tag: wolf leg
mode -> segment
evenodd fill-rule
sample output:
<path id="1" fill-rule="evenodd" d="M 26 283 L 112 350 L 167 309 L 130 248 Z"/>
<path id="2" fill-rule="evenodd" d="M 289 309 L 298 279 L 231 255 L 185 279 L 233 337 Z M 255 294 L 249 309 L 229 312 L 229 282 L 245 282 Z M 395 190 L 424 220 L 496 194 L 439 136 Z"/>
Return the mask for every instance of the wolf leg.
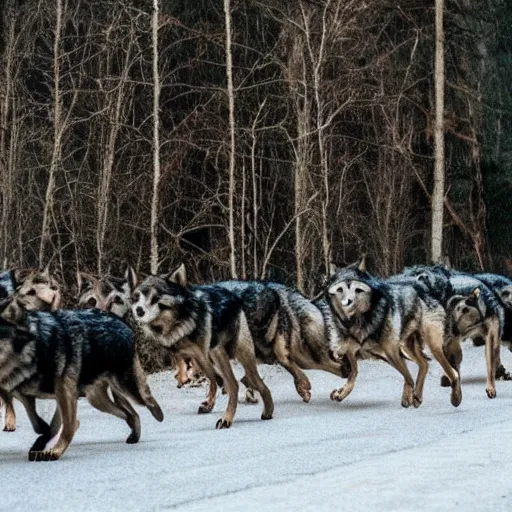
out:
<path id="1" fill-rule="evenodd" d="M 182 349 L 182 355 L 190 357 L 196 362 L 200 370 L 207 378 L 209 382 L 208 396 L 206 400 L 201 403 L 197 413 L 202 414 L 211 412 L 213 409 L 216 401 L 217 389 L 218 386 L 217 381 L 217 376 L 211 362 L 206 357 L 202 348 L 195 344 L 191 343 Z"/>
<path id="2" fill-rule="evenodd" d="M 498 346 L 498 349 L 495 355 L 495 365 L 496 369 L 495 376 L 496 380 L 501 380 L 508 381 L 512 380 L 512 376 L 510 372 L 502 365 L 501 360 L 500 352 L 500 348 Z"/>
<path id="3" fill-rule="evenodd" d="M 420 406 L 423 400 L 423 389 L 426 376 L 428 372 L 429 365 L 423 353 L 420 340 L 413 334 L 407 341 L 405 346 L 403 349 L 407 356 L 419 366 L 419 367 L 413 394 L 413 406 L 416 408 Z"/>
<path id="4" fill-rule="evenodd" d="M 55 444 L 53 447 L 53 439 L 49 441 L 52 445 L 48 450 L 45 446 L 45 451 L 29 451 L 29 460 L 42 461 L 50 461 L 60 459 L 70 444 L 74 436 L 77 426 L 76 411 L 77 413 L 77 384 L 76 379 L 69 376 L 64 376 L 57 379 L 55 385 L 55 392 L 60 415 L 62 420 L 62 426 L 60 431 L 57 435 Z"/>
<path id="5" fill-rule="evenodd" d="M 486 389 L 487 396 L 492 399 L 496 397 L 495 377 L 496 363 L 496 356 L 499 351 L 500 346 L 498 333 L 499 331 L 498 321 L 492 320 L 487 333 L 485 346 L 487 370 Z"/>
<path id="6" fill-rule="evenodd" d="M 36 399 L 34 398 L 16 394 L 15 397 L 23 404 L 35 433 L 43 435 L 51 435 L 51 427 L 37 414 L 36 407 Z"/>
<path id="7" fill-rule="evenodd" d="M 286 338 L 282 333 L 276 334 L 274 345 L 274 351 L 276 358 L 280 365 L 284 367 L 293 377 L 295 386 L 298 394 L 300 395 L 304 402 L 309 402 L 311 398 L 311 385 L 309 380 L 305 374 L 297 364 L 293 360 L 290 356 L 290 354 Z"/>
<path id="8" fill-rule="evenodd" d="M 352 391 L 355 385 L 358 373 L 358 366 L 357 359 L 354 353 L 353 354 L 350 350 L 346 355 L 350 364 L 350 372 L 347 381 L 343 387 L 338 390 L 337 389 L 333 390 L 330 396 L 331 400 L 340 401 L 344 400 Z"/>
<path id="9" fill-rule="evenodd" d="M 462 359 L 462 350 L 460 344 L 460 340 L 457 338 L 444 345 L 444 325 L 432 324 L 428 329 L 424 329 L 424 339 L 432 354 L 444 370 L 446 379 L 448 384 L 451 388 L 451 403 L 454 407 L 458 407 L 461 403 L 462 397 L 460 374 L 459 370 Z M 441 385 L 445 384 L 442 378 Z"/>
<path id="10" fill-rule="evenodd" d="M 136 443 L 140 438 L 141 429 L 140 418 L 129 402 L 124 397 L 117 383 L 112 383 L 112 393 L 115 402 L 112 402 L 108 394 L 108 388 L 109 384 L 105 381 L 90 387 L 86 393 L 86 398 L 92 406 L 100 411 L 113 415 L 126 421 L 131 430 L 131 432 L 126 442 L 130 444 Z"/>
<path id="11" fill-rule="evenodd" d="M 176 365 L 177 371 L 175 375 L 175 379 L 176 379 L 178 384 L 177 387 L 180 388 L 186 384 L 190 382 L 190 378 L 188 374 L 188 370 L 187 363 L 183 357 L 176 357 Z"/>
<path id="12" fill-rule="evenodd" d="M 3 431 L 8 432 L 12 432 L 16 430 L 16 417 L 13 405 L 13 401 L 12 396 L 8 393 L 4 392 L 0 390 L 0 405 L 3 401 L 3 405 L 5 409 L 4 420 L 4 426 Z"/>
<path id="13" fill-rule="evenodd" d="M 118 390 L 123 394 L 127 394 L 135 400 L 139 404 L 147 407 L 150 412 L 155 419 L 160 422 L 164 419 L 163 413 L 158 403 L 153 396 L 147 383 L 147 379 L 139 359 L 138 356 L 135 356 L 132 367 L 127 373 L 119 378 L 117 379 L 120 385 L 122 379 L 122 389 Z"/>
<path id="14" fill-rule="evenodd" d="M 246 403 L 254 404 L 258 404 L 258 400 L 255 395 L 255 391 L 253 387 L 249 382 L 247 375 L 244 375 L 240 381 L 246 388 L 246 390 L 245 399 Z"/>
<path id="15" fill-rule="evenodd" d="M 227 391 L 228 397 L 228 404 L 225 414 L 217 421 L 216 428 L 219 429 L 228 428 L 232 425 L 236 411 L 237 406 L 239 385 L 233 373 L 228 355 L 223 346 L 219 345 L 210 351 L 210 356 L 220 373 Z"/>
<path id="16" fill-rule="evenodd" d="M 264 382 L 258 372 L 254 348 L 252 344 L 252 340 L 248 339 L 240 341 L 237 345 L 235 356 L 244 368 L 246 374 L 244 379 L 247 379 L 248 383 L 258 391 L 262 398 L 264 406 L 261 418 L 263 420 L 271 419 L 274 411 L 274 405 L 271 393 L 269 389 Z"/>
<path id="17" fill-rule="evenodd" d="M 393 340 L 389 340 L 383 347 L 386 357 L 386 361 L 400 373 L 401 373 L 404 378 L 404 385 L 401 404 L 404 408 L 407 408 L 414 403 L 414 381 L 400 352 L 399 353 L 398 343 Z"/>

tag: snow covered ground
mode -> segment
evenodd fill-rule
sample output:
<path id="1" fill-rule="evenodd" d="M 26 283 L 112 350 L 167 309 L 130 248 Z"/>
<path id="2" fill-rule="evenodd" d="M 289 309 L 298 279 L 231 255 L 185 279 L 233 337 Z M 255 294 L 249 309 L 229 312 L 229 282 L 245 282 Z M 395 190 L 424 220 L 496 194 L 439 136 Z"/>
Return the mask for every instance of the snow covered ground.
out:
<path id="1" fill-rule="evenodd" d="M 483 350 L 466 343 L 463 367 L 463 402 L 457 410 L 449 404 L 449 390 L 438 386 L 440 370 L 433 361 L 427 380 L 423 405 L 418 410 L 401 408 L 402 379 L 391 367 L 379 362 L 361 362 L 359 379 L 352 395 L 343 403 L 330 402 L 329 393 L 343 381 L 323 372 L 308 372 L 313 386 L 313 400 L 305 405 L 296 394 L 291 377 L 278 367 L 261 366 L 261 372 L 274 395 L 275 415 L 271 421 L 260 421 L 261 406 L 240 403 L 233 428 L 216 432 L 214 425 L 227 401 L 221 396 L 212 415 L 196 415 L 196 410 L 206 391 L 202 388 L 178 390 L 170 373 L 150 377 L 150 384 L 166 415 L 164 423 L 156 423 L 147 411 L 140 409 L 143 431 L 139 445 L 124 444 L 129 429 L 121 420 L 98 412 L 82 400 L 79 405 L 80 428 L 62 461 L 47 463 L 28 463 L 27 452 L 35 437 L 20 404 L 16 403 L 19 429 L 14 433 L 0 433 L 0 457 L 1 487 L 0 510 L 18 511 L 37 510 L 150 510 L 171 509 L 192 511 L 311 510 L 351 510 L 410 511 L 414 510 L 507 511 L 512 508 L 512 382 L 497 382 L 498 398 L 489 401 L 485 393 L 485 359 Z M 39 408 L 47 418 L 53 410 L 53 402 L 46 401 Z M 505 366 L 512 370 L 512 355 L 504 349 L 502 356 Z"/>

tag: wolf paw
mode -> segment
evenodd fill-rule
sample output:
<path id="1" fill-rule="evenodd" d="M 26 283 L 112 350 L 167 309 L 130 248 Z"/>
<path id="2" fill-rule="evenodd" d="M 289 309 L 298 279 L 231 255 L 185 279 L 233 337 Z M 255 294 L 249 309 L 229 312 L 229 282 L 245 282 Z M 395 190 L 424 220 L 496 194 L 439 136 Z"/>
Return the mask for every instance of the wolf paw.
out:
<path id="1" fill-rule="evenodd" d="M 422 397 L 416 394 L 414 394 L 413 397 L 413 404 L 414 408 L 418 408 L 422 403 Z"/>
<path id="2" fill-rule="evenodd" d="M 441 378 L 440 383 L 441 387 L 450 387 L 451 385 L 450 381 L 446 375 L 443 375 Z"/>
<path id="3" fill-rule="evenodd" d="M 126 440 L 126 443 L 129 444 L 135 444 L 139 442 L 140 436 L 138 433 L 132 432 L 128 437 Z"/>
<path id="4" fill-rule="evenodd" d="M 225 418 L 221 418 L 217 421 L 216 425 L 216 429 L 226 429 L 231 427 L 232 425 L 232 420 L 230 420 Z"/>
<path id="5" fill-rule="evenodd" d="M 4 432 L 14 432 L 16 429 L 16 425 L 11 425 L 6 422 L 3 429 Z"/>
<path id="6" fill-rule="evenodd" d="M 401 403 L 402 407 L 407 408 L 414 404 L 412 403 L 414 402 L 412 390 L 404 390 L 402 397 Z"/>
<path id="7" fill-rule="evenodd" d="M 246 390 L 245 398 L 245 402 L 251 404 L 256 404 L 259 402 L 257 397 L 255 395 L 254 389 L 250 388 Z"/>
<path id="8" fill-rule="evenodd" d="M 496 370 L 495 378 L 498 380 L 508 381 L 512 380 L 512 375 L 508 372 L 504 366 L 500 364 Z"/>
<path id="9" fill-rule="evenodd" d="M 331 400 L 341 402 L 344 398 L 342 390 L 341 390 L 336 389 L 331 392 L 330 397 Z"/>
<path id="10" fill-rule="evenodd" d="M 205 414 L 210 413 L 213 409 L 213 404 L 211 404 L 207 401 L 205 401 L 201 403 L 198 410 L 198 414 Z"/>
<path id="11" fill-rule="evenodd" d="M 61 455 L 57 452 L 53 450 L 39 451 L 34 451 L 30 450 L 28 455 L 29 461 L 54 461 L 60 459 Z"/>
<path id="12" fill-rule="evenodd" d="M 273 416 L 272 413 L 267 413 L 263 412 L 261 416 L 261 419 L 264 420 L 268 420 L 272 419 Z"/>
<path id="13" fill-rule="evenodd" d="M 454 407 L 458 407 L 460 404 L 462 400 L 462 394 L 460 385 L 460 381 L 458 381 L 452 386 L 451 399 L 451 403 Z"/>
<path id="14" fill-rule="evenodd" d="M 493 387 L 488 387 L 487 386 L 486 391 L 488 398 L 493 399 L 496 397 L 496 389 Z"/>

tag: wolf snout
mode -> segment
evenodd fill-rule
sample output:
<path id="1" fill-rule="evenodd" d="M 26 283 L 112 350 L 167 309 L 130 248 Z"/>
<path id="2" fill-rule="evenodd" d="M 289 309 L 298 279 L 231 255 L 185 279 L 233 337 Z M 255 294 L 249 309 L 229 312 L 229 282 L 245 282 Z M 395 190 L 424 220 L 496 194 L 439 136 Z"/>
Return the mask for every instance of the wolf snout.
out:
<path id="1" fill-rule="evenodd" d="M 144 311 L 142 307 L 138 306 L 136 309 L 136 313 L 138 317 L 143 317 L 144 315 Z"/>

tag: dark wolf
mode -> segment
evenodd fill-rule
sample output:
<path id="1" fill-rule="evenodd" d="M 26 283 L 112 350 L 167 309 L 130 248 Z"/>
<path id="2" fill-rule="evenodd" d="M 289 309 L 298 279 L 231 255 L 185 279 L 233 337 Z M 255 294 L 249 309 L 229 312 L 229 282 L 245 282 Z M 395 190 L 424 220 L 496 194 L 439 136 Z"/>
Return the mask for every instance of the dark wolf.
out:
<path id="1" fill-rule="evenodd" d="M 50 275 L 48 269 L 42 271 L 31 268 L 24 269 L 13 269 L 0 273 L 0 312 L 5 319 L 15 313 L 19 307 L 32 311 L 41 310 L 56 310 L 61 305 L 61 287 L 57 280 Z M 4 431 L 11 432 L 16 429 L 16 417 L 13 404 L 12 397 L 0 391 L 0 400 L 5 406 Z M 16 301 L 12 300 L 16 291 Z M 21 301 L 23 305 L 19 306 Z"/>
<path id="2" fill-rule="evenodd" d="M 40 435 L 29 452 L 29 460 L 56 460 L 61 458 L 71 442 L 78 425 L 76 416 L 78 396 L 85 396 L 95 408 L 124 419 L 132 430 L 126 442 L 135 444 L 140 438 L 140 418 L 127 398 L 147 407 L 158 421 L 163 421 L 163 414 L 157 402 L 152 396 L 136 354 L 132 331 L 118 317 L 96 310 L 61 310 L 57 312 L 26 312 L 20 309 L 16 324 L 0 318 L 0 389 L 20 400 L 26 409 L 35 431 Z M 36 414 L 35 399 L 56 399 L 57 409 L 50 426 Z M 108 387 L 112 390 L 113 400 L 108 395 Z"/>
<path id="3" fill-rule="evenodd" d="M 215 284 L 233 292 L 242 302 L 254 343 L 257 357 L 261 362 L 269 364 L 278 363 L 292 375 L 297 392 L 306 403 L 311 400 L 311 384 L 303 370 L 308 369 L 316 369 L 323 370 L 344 378 L 348 376 L 348 365 L 345 360 L 340 363 L 333 358 L 328 343 L 333 327 L 329 310 L 323 301 L 311 302 L 298 291 L 281 284 L 270 282 L 244 281 L 224 281 Z"/>
<path id="4" fill-rule="evenodd" d="M 496 368 L 500 358 L 500 340 L 502 336 L 504 324 L 504 311 L 498 302 L 493 292 L 481 281 L 469 275 L 451 271 L 440 265 L 430 266 L 418 266 L 405 269 L 403 275 L 415 278 L 426 286 L 431 294 L 442 298 L 446 313 L 446 324 L 444 350 L 451 365 L 459 372 L 462 359 L 462 353 L 461 342 L 467 339 L 471 339 L 479 345 L 482 340 L 486 347 L 486 364 L 487 368 L 486 393 L 489 398 L 495 398 L 496 394 L 495 379 Z M 443 386 L 448 385 L 446 376 L 440 381 Z"/>
<path id="5" fill-rule="evenodd" d="M 261 419 L 269 419 L 273 416 L 274 405 L 270 391 L 261 378 L 258 372 L 254 345 L 240 299 L 224 288 L 214 285 L 193 286 L 188 283 L 185 267 L 181 265 L 176 271 L 164 276 L 149 276 L 135 290 L 132 300 L 132 315 L 147 334 L 146 347 L 138 347 L 139 353 L 144 352 L 150 357 L 172 357 L 177 354 L 194 360 L 210 382 L 209 398 L 203 403 L 201 412 L 210 412 L 214 406 L 217 388 L 217 374 L 219 375 L 228 394 L 228 405 L 225 413 L 216 424 L 216 428 L 229 428 L 233 422 L 237 405 L 239 386 L 231 368 L 230 359 L 235 358 L 240 362 L 245 371 L 246 382 L 258 391 L 262 397 L 264 406 Z"/>
<path id="6" fill-rule="evenodd" d="M 345 399 L 353 389 L 358 371 L 358 359 L 376 358 L 383 360 L 399 371 L 404 378 L 404 385 L 401 403 L 403 407 L 419 407 L 422 402 L 424 381 L 428 370 L 428 361 L 423 352 L 423 346 L 427 345 L 448 376 L 452 387 L 451 402 L 453 406 L 459 406 L 462 398 L 459 374 L 449 363 L 443 351 L 445 312 L 442 306 L 420 288 L 408 283 L 391 283 L 375 278 L 367 272 L 363 257 L 360 262 L 337 270 L 328 282 L 325 292 L 326 300 L 332 312 L 340 336 L 331 340 L 331 349 L 337 357 L 347 356 L 351 366 L 351 372 L 347 382 L 336 397 L 339 401 Z M 415 362 L 419 368 L 417 379 L 415 383 L 405 363 L 404 356 Z"/>
<path id="7" fill-rule="evenodd" d="M 502 336 L 501 340 L 503 344 L 507 346 L 510 352 L 512 349 L 512 280 L 504 276 L 490 273 L 479 273 L 472 276 L 483 283 L 494 293 L 497 300 L 503 309 L 504 313 L 504 322 Z M 501 363 L 500 357 L 496 362 L 496 379 L 500 380 L 512 380 L 512 376 Z"/>
<path id="8" fill-rule="evenodd" d="M 78 308 L 96 308 L 110 312 L 125 320 L 136 333 L 136 337 L 145 335 L 130 318 L 131 296 L 138 282 L 137 275 L 132 268 L 128 267 L 123 277 L 110 276 L 98 277 L 82 272 L 77 272 L 77 281 L 78 287 L 77 304 Z M 158 365 L 156 368 L 152 363 L 154 357 L 142 357 L 142 363 L 146 374 L 158 371 L 167 370 L 176 365 L 175 377 L 179 388 L 186 384 L 196 385 L 199 381 L 195 376 L 195 368 L 191 360 L 186 361 L 178 356 L 172 360 L 167 358 L 165 366 Z M 144 346 L 143 342 L 137 344 Z"/>

